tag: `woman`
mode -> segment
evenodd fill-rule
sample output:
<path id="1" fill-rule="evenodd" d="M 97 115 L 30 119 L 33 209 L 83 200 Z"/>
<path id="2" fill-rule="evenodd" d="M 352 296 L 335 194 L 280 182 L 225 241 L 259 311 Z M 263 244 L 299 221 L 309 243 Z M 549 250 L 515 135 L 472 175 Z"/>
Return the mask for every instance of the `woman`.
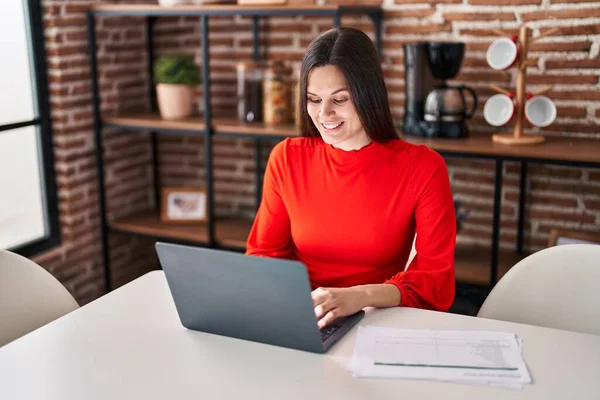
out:
<path id="1" fill-rule="evenodd" d="M 300 130 L 303 137 L 284 140 L 273 149 L 266 168 L 262 201 L 248 239 L 246 254 L 299 260 L 306 264 L 313 289 L 312 298 L 321 329 L 337 318 L 353 314 L 368 306 L 377 307 L 405 306 L 447 311 L 455 297 L 454 258 L 456 228 L 454 207 L 446 165 L 442 157 L 425 146 L 411 145 L 399 139 L 393 124 L 379 57 L 369 37 L 357 29 L 337 28 L 323 33 L 310 44 L 302 62 L 300 88 Z M 415 234 L 417 255 L 404 272 Z"/>

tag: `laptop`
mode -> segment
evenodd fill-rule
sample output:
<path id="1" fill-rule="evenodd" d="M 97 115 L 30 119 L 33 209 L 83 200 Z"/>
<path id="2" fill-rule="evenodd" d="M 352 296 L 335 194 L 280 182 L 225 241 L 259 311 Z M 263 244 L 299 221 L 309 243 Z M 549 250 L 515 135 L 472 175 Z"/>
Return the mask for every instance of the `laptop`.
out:
<path id="1" fill-rule="evenodd" d="M 188 329 L 317 353 L 325 353 L 349 331 L 364 315 L 364 311 L 337 320 L 323 330 L 319 330 L 311 296 L 311 288 L 305 265 L 298 261 L 250 256 L 228 251 L 157 242 L 155 247 L 161 265 L 165 273 L 182 325 Z"/>

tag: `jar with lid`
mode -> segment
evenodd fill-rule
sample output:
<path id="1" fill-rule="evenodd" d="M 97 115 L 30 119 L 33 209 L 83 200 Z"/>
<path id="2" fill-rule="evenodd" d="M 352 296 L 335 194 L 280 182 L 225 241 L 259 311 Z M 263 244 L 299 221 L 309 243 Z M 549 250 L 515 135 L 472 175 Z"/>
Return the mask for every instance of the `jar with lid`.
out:
<path id="1" fill-rule="evenodd" d="M 263 89 L 264 63 L 251 61 L 241 62 L 237 64 L 238 98 L 238 116 L 241 121 L 248 122 L 257 122 L 263 120 Z"/>
<path id="2" fill-rule="evenodd" d="M 264 103 L 263 112 L 263 119 L 266 124 L 275 125 L 290 123 L 292 119 L 292 98 L 293 78 L 291 68 L 286 65 L 282 62 L 276 62 L 266 69 L 263 84 Z"/>

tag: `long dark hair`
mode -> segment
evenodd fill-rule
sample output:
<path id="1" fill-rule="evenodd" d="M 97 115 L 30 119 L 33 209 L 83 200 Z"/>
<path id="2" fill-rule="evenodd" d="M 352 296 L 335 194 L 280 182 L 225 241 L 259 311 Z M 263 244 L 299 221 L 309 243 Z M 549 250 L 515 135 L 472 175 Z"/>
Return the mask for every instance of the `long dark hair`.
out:
<path id="1" fill-rule="evenodd" d="M 307 111 L 307 95 L 308 75 L 314 68 L 331 65 L 335 66 L 341 70 L 347 83 L 353 103 L 362 125 L 370 139 L 376 142 L 382 142 L 398 137 L 392 118 L 385 84 L 378 54 L 370 38 L 363 32 L 353 28 L 343 27 L 332 29 L 321 34 L 311 42 L 303 58 L 300 76 L 299 123 L 301 135 L 309 137 L 321 137 Z"/>

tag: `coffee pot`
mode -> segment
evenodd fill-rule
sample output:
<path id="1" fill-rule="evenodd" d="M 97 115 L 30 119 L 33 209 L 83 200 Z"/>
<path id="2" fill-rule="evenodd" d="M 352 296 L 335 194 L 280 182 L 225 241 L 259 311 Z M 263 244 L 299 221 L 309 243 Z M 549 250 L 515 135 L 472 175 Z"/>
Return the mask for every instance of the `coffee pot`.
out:
<path id="1" fill-rule="evenodd" d="M 424 113 L 424 120 L 430 122 L 447 122 L 460 123 L 473 116 L 477 106 L 477 96 L 473 89 L 465 85 L 455 86 L 449 86 L 445 82 L 433 89 L 428 95 L 426 99 Z M 467 102 L 465 94 L 471 95 L 471 107 L 467 111 Z"/>
<path id="2" fill-rule="evenodd" d="M 467 137 L 469 132 L 466 121 L 472 117 L 477 107 L 477 97 L 474 91 L 467 86 L 451 86 L 446 81 L 457 76 L 465 53 L 465 44 L 460 42 L 421 42 L 404 44 L 405 84 L 405 110 L 402 129 L 406 135 L 427 137 L 448 138 L 460 138 Z"/>

